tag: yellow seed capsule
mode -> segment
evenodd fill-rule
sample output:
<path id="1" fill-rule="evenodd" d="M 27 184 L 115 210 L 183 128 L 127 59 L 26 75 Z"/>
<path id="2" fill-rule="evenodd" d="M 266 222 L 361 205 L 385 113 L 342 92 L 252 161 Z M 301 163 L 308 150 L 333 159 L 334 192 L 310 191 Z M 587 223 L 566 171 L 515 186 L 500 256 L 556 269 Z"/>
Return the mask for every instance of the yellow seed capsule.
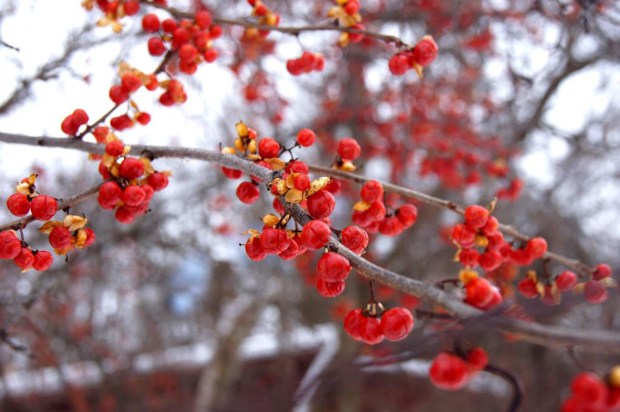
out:
<path id="1" fill-rule="evenodd" d="M 246 124 L 241 121 L 240 121 L 235 124 L 235 126 L 239 137 L 244 138 L 242 137 L 247 137 L 248 133 L 248 128 Z"/>
<path id="2" fill-rule="evenodd" d="M 610 372 L 609 375 L 609 381 L 611 385 L 612 386 L 616 388 L 620 388 L 620 365 L 616 365 L 618 366 L 613 367 Z"/>
<path id="3" fill-rule="evenodd" d="M 262 220 L 264 224 L 270 227 L 275 227 L 278 223 L 280 220 L 281 219 L 277 216 L 273 214 L 268 214 L 264 216 Z"/>
<path id="4" fill-rule="evenodd" d="M 234 148 L 232 147 L 227 146 L 222 148 L 221 153 L 226 154 L 235 154 L 236 152 Z"/>
<path id="5" fill-rule="evenodd" d="M 465 285 L 466 285 L 473 280 L 479 277 L 478 273 L 476 271 L 468 269 L 464 269 L 459 272 L 459 278 L 461 282 Z"/>
<path id="6" fill-rule="evenodd" d="M 244 151 L 245 149 L 245 147 L 241 139 L 240 138 L 236 138 L 234 142 L 235 149 L 239 150 L 240 151 Z"/>

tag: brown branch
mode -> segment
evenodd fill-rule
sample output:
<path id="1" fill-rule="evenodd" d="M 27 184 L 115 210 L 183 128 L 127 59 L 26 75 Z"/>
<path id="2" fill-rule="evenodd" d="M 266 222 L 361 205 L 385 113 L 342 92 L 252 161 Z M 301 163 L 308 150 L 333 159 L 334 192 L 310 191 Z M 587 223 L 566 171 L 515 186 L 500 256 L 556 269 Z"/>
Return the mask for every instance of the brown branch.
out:
<path id="1" fill-rule="evenodd" d="M 411 189 L 406 188 L 387 182 L 381 182 L 385 191 L 398 194 L 404 197 L 415 199 L 430 205 L 450 210 L 460 215 L 464 215 L 464 208 L 458 205 L 453 202 Z M 578 260 L 574 259 L 552 252 L 546 252 L 542 258 L 556 261 L 571 269 L 583 274 L 588 274 L 592 271 L 589 266 Z M 334 177 L 342 178 L 360 183 L 364 183 L 367 179 L 363 176 L 320 166 L 310 165 L 309 170 Z M 526 242 L 531 238 L 520 232 L 510 225 L 500 223 L 499 227 L 502 232 L 516 239 Z"/>
<path id="2" fill-rule="evenodd" d="M 67 199 L 62 200 L 62 198 L 58 203 L 58 210 L 62 210 L 70 208 L 82 202 L 95 196 L 99 189 L 99 185 L 98 185 L 83 192 L 73 196 Z M 21 228 L 25 228 L 27 224 L 31 223 L 34 219 L 31 214 L 22 218 L 13 221 L 7 224 L 0 225 L 0 231 L 11 230 L 17 230 Z"/>
<path id="3" fill-rule="evenodd" d="M 402 275 L 381 267 L 355 254 L 341 244 L 334 236 L 328 247 L 347 258 L 355 269 L 364 277 L 384 284 L 402 292 L 416 296 L 431 304 L 443 307 L 448 314 L 462 320 L 469 320 L 483 318 L 503 331 L 515 334 L 523 340 L 545 346 L 574 347 L 586 351 L 620 353 L 620 333 L 602 330 L 578 330 L 574 328 L 559 327 L 518 320 L 492 313 L 485 312 L 468 305 L 451 295 L 430 284 Z M 274 175 L 280 174 L 239 157 L 197 148 L 183 148 L 158 146 L 133 145 L 130 153 L 137 154 L 146 153 L 154 158 L 183 158 L 214 162 L 230 168 L 235 168 L 269 182 Z M 0 141 L 12 143 L 72 149 L 94 153 L 103 152 L 103 146 L 74 139 L 22 136 L 14 134 L 0 133 Z M 287 203 L 285 207 L 295 220 L 303 225 L 311 219 L 298 204 Z M 93 195 L 97 189 L 91 189 Z"/>

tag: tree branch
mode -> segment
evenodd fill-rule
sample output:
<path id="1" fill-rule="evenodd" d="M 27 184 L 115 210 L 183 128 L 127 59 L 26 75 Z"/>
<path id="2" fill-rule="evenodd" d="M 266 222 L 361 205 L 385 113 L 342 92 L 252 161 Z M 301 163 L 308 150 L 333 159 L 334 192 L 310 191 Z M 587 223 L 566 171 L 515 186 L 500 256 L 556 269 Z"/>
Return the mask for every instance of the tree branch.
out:
<path id="1" fill-rule="evenodd" d="M 327 246 L 348 259 L 353 267 L 366 278 L 375 280 L 402 292 L 416 296 L 431 304 L 441 306 L 451 315 L 462 320 L 482 319 L 504 331 L 516 334 L 523 340 L 545 346 L 566 347 L 574 347 L 586 351 L 613 353 L 620 353 L 620 333 L 602 330 L 583 330 L 545 325 L 513 319 L 496 312 L 484 312 L 462 302 L 454 296 L 447 293 L 430 284 L 391 271 L 366 260 L 352 252 L 334 238 Z M 155 158 L 179 158 L 200 160 L 217 163 L 224 166 L 241 170 L 267 182 L 278 173 L 236 156 L 195 148 L 183 148 L 159 146 L 133 145 L 130 152 L 134 154 L 147 154 Z M 45 147 L 55 147 L 73 149 L 93 153 L 102 153 L 103 145 L 85 142 L 77 139 L 65 138 L 34 137 L 0 132 L 0 141 Z M 298 204 L 286 204 L 287 211 L 302 225 L 311 219 Z M 96 193 L 96 187 L 89 191 L 90 195 L 81 194 L 80 202 Z M 7 226 L 14 227 L 15 222 Z"/>

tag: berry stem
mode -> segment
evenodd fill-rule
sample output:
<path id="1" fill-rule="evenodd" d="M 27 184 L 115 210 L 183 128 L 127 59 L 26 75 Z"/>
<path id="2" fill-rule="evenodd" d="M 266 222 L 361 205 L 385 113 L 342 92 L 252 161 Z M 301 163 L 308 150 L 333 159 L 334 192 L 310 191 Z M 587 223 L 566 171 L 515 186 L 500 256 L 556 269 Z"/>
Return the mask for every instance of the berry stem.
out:
<path id="1" fill-rule="evenodd" d="M 501 378 L 505 380 L 512 388 L 512 396 L 509 404 L 507 410 L 509 412 L 514 412 L 518 411 L 523 401 L 523 397 L 524 391 L 522 382 L 518 379 L 516 375 L 512 374 L 510 371 L 488 363 L 484 370 Z"/>

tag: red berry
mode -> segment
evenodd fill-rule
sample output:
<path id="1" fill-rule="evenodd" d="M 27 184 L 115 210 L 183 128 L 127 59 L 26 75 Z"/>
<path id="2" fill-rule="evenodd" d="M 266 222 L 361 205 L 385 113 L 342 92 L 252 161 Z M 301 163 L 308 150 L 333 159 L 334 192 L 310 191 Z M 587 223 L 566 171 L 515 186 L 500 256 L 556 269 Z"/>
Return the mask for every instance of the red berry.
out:
<path id="1" fill-rule="evenodd" d="M 145 112 L 139 112 L 141 113 L 136 116 L 135 120 L 142 125 L 146 125 L 151 122 L 151 117 L 149 113 Z"/>
<path id="2" fill-rule="evenodd" d="M 273 158 L 277 158 L 280 148 L 280 144 L 272 138 L 267 137 L 262 139 L 258 142 L 258 152 L 262 159 L 266 159 Z"/>
<path id="3" fill-rule="evenodd" d="M 56 199 L 50 196 L 40 195 L 32 199 L 31 204 L 31 212 L 34 219 L 39 220 L 49 220 L 57 213 L 58 207 Z"/>
<path id="4" fill-rule="evenodd" d="M 260 261 L 264 259 L 267 255 L 262 247 L 258 238 L 254 237 L 249 239 L 245 246 L 245 250 L 247 255 L 251 260 L 256 261 Z"/>
<path id="5" fill-rule="evenodd" d="M 150 13 L 145 15 L 142 19 L 142 27 L 145 32 L 150 33 L 159 30 L 160 25 L 160 21 L 157 15 Z"/>
<path id="6" fill-rule="evenodd" d="M 309 249 L 320 249 L 331 240 L 331 230 L 327 224 L 320 220 L 312 220 L 302 227 L 301 238 L 301 242 Z"/>
<path id="7" fill-rule="evenodd" d="M 132 119 L 126 114 L 118 116 L 117 116 L 110 119 L 110 126 L 115 129 L 120 131 L 128 128 L 132 127 L 134 123 Z"/>
<path id="8" fill-rule="evenodd" d="M 518 284 L 518 289 L 521 294 L 526 298 L 530 299 L 538 297 L 538 292 L 536 282 L 531 278 L 528 277 L 521 280 Z"/>
<path id="9" fill-rule="evenodd" d="M 102 208 L 107 209 L 114 209 L 121 200 L 121 198 L 123 191 L 115 181 L 109 181 L 104 183 L 99 187 L 98 198 L 98 202 Z"/>
<path id="10" fill-rule="evenodd" d="M 487 222 L 489 215 L 488 209 L 478 205 L 469 205 L 465 210 L 465 225 L 473 229 L 478 229 L 483 227 Z"/>
<path id="11" fill-rule="evenodd" d="M 135 74 L 131 73 L 124 73 L 121 78 L 121 86 L 127 93 L 132 93 L 138 90 L 142 86 L 142 82 Z"/>
<path id="12" fill-rule="evenodd" d="M 359 327 L 360 339 L 364 342 L 368 344 L 373 345 L 381 342 L 384 338 L 382 324 L 380 319 L 375 317 L 365 317 L 363 315 L 359 323 Z"/>
<path id="13" fill-rule="evenodd" d="M 344 138 L 338 142 L 337 151 L 340 157 L 344 160 L 355 160 L 360 156 L 361 152 L 361 148 L 357 142 L 357 141 L 352 138 Z"/>
<path id="14" fill-rule="evenodd" d="M 381 201 L 377 201 L 372 203 L 368 209 L 366 210 L 367 216 L 370 221 L 379 221 L 385 218 L 386 214 L 386 209 L 384 203 Z"/>
<path id="15" fill-rule="evenodd" d="M 335 199 L 333 195 L 329 192 L 325 190 L 321 190 L 316 193 L 309 197 L 308 196 L 307 203 L 308 211 L 311 216 L 316 219 L 321 219 L 330 216 L 333 211 L 335 207 Z"/>
<path id="16" fill-rule="evenodd" d="M 211 15 L 208 11 L 204 10 L 200 10 L 202 11 L 198 11 L 195 15 L 195 20 L 197 25 L 202 29 L 207 29 L 212 23 L 212 17 Z"/>
<path id="17" fill-rule="evenodd" d="M 416 206 L 409 204 L 404 204 L 397 209 L 395 213 L 396 216 L 403 225 L 406 228 L 410 227 L 416 222 L 418 213 Z"/>
<path id="18" fill-rule="evenodd" d="M 584 296 L 587 301 L 594 304 L 601 303 L 607 299 L 608 295 L 606 288 L 601 282 L 595 280 L 591 280 L 585 283 L 584 292 Z"/>
<path id="19" fill-rule="evenodd" d="M 345 14 L 352 15 L 358 12 L 360 8 L 360 5 L 358 1 L 353 0 L 349 0 L 344 7 Z"/>
<path id="20" fill-rule="evenodd" d="M 208 63 L 212 63 L 213 62 L 217 59 L 218 55 L 218 51 L 213 48 L 210 48 L 205 51 L 203 56 L 205 61 Z"/>
<path id="21" fill-rule="evenodd" d="M 331 282 L 326 281 L 321 277 L 317 278 L 316 286 L 317 290 L 321 296 L 326 297 L 335 297 L 339 295 L 344 291 L 345 287 L 345 282 L 341 281 Z"/>
<path id="22" fill-rule="evenodd" d="M 555 280 L 559 290 L 563 292 L 569 290 L 573 288 L 577 282 L 577 277 L 575 273 L 571 271 L 567 270 L 557 276 Z"/>
<path id="23" fill-rule="evenodd" d="M 49 252 L 44 250 L 40 250 L 33 254 L 33 261 L 32 266 L 34 270 L 40 271 L 44 271 L 48 269 L 51 265 L 53 261 L 53 255 Z"/>
<path id="24" fill-rule="evenodd" d="M 139 2 L 135 0 L 127 0 L 123 5 L 125 13 L 128 16 L 132 16 L 138 13 L 140 6 Z"/>
<path id="25" fill-rule="evenodd" d="M 26 247 L 22 247 L 21 251 L 19 253 L 13 260 L 16 265 L 22 270 L 26 270 L 32 267 L 34 261 L 34 257 L 32 252 L 30 248 Z"/>
<path id="26" fill-rule="evenodd" d="M 480 309 L 486 310 L 502 302 L 501 294 L 498 289 L 490 283 L 487 279 L 481 278 L 474 278 L 465 286 L 466 295 L 465 302 Z"/>
<path id="27" fill-rule="evenodd" d="M 344 281 L 347 277 L 351 269 L 351 266 L 348 260 L 344 257 L 334 252 L 327 252 L 321 256 L 318 262 L 318 274 L 326 281 L 331 282 Z"/>
<path id="28" fill-rule="evenodd" d="M 310 129 L 305 128 L 300 130 L 297 135 L 297 142 L 303 147 L 307 147 L 312 146 L 316 138 L 316 136 L 314 132 Z"/>
<path id="29" fill-rule="evenodd" d="M 587 402 L 592 405 L 606 401 L 608 391 L 607 387 L 603 380 L 593 373 L 584 372 L 577 375 L 573 380 L 571 384 L 571 391 L 574 397 Z"/>
<path id="30" fill-rule="evenodd" d="M 597 267 L 596 265 L 592 274 L 592 279 L 597 280 L 601 280 L 605 278 L 611 277 L 612 273 L 612 271 L 611 267 L 607 264 L 598 264 Z"/>
<path id="31" fill-rule="evenodd" d="M 379 222 L 379 232 L 384 235 L 389 236 L 396 236 L 400 234 L 404 229 L 402 224 L 396 216 L 390 216 L 385 218 Z"/>
<path id="32" fill-rule="evenodd" d="M 122 195 L 122 202 L 128 206 L 135 207 L 141 205 L 145 199 L 146 195 L 142 187 L 135 185 L 129 185 L 123 190 Z"/>
<path id="33" fill-rule="evenodd" d="M 112 85 L 109 91 L 109 96 L 112 101 L 116 104 L 120 104 L 128 100 L 129 96 L 129 92 L 120 85 Z"/>
<path id="34" fill-rule="evenodd" d="M 194 45 L 187 43 L 181 46 L 178 52 L 178 55 L 181 61 L 186 62 L 195 62 L 196 58 L 198 55 L 198 51 Z"/>
<path id="35" fill-rule="evenodd" d="M 157 172 L 148 177 L 147 181 L 149 186 L 153 188 L 154 191 L 160 191 L 164 189 L 168 186 L 169 182 L 167 173 Z"/>
<path id="36" fill-rule="evenodd" d="M 105 150 L 107 154 L 114 157 L 118 157 L 122 155 L 124 150 L 124 145 L 121 141 L 117 140 L 115 140 L 108 143 L 107 144 Z"/>
<path id="37" fill-rule="evenodd" d="M 353 253 L 360 254 L 364 251 L 368 244 L 369 238 L 367 232 L 363 229 L 357 226 L 348 226 L 341 231 L 340 237 L 341 243 L 346 247 L 350 249 Z"/>
<path id="38" fill-rule="evenodd" d="M 293 259 L 299 255 L 307 250 L 307 248 L 302 248 L 295 238 L 291 238 L 288 247 L 283 251 L 277 254 L 282 260 L 289 260 Z"/>
<path id="39" fill-rule="evenodd" d="M 547 243 L 545 239 L 541 237 L 535 237 L 530 239 L 527 243 L 525 247 L 526 254 L 534 259 L 542 257 L 546 253 L 548 248 Z"/>
<path id="40" fill-rule="evenodd" d="M 289 173 L 297 173 L 308 174 L 309 172 L 309 168 L 307 164 L 302 161 L 298 160 L 296 160 L 287 164 L 285 171 Z"/>
<path id="41" fill-rule="evenodd" d="M 57 250 L 63 251 L 71 248 L 73 242 L 73 238 L 71 234 L 67 228 L 63 226 L 58 226 L 53 228 L 49 235 L 49 242 L 52 247 Z"/>
<path id="42" fill-rule="evenodd" d="M 361 308 L 358 308 L 351 311 L 345 316 L 344 321 L 344 330 L 352 337 L 357 340 L 361 340 L 360 332 L 359 328 L 360 322 L 363 317 Z"/>
<path id="43" fill-rule="evenodd" d="M 144 163 L 137 158 L 128 157 L 124 159 L 119 168 L 119 175 L 123 178 L 131 181 L 136 179 L 142 176 L 144 172 Z"/>
<path id="44" fill-rule="evenodd" d="M 21 242 L 16 236 L 14 232 L 10 231 L 2 231 L 0 234 L 0 259 L 12 259 L 16 257 L 21 251 L 22 247 Z"/>
<path id="45" fill-rule="evenodd" d="M 388 310 L 382 314 L 381 319 L 382 331 L 385 338 L 391 341 L 398 341 L 403 339 L 412 331 L 414 324 L 414 320 L 412 314 L 408 309 L 401 307 L 397 307 Z"/>
<path id="46" fill-rule="evenodd" d="M 491 271 L 496 269 L 502 264 L 503 260 L 502 255 L 497 252 L 490 250 L 488 250 L 480 255 L 478 262 L 483 269 L 487 271 Z"/>
<path id="47" fill-rule="evenodd" d="M 470 267 L 474 267 L 478 265 L 479 260 L 480 256 L 477 250 L 473 248 L 463 249 L 458 253 L 458 260 L 463 266 Z"/>
<path id="48" fill-rule="evenodd" d="M 243 174 L 242 170 L 228 168 L 226 167 L 222 167 L 221 169 L 223 173 L 227 178 L 232 179 L 236 179 L 240 178 Z"/>
<path id="49" fill-rule="evenodd" d="M 457 356 L 446 352 L 442 352 L 433 360 L 429 372 L 431 382 L 437 387 L 441 389 L 454 390 L 462 388 L 467 382 L 469 377 L 467 365 L 464 360 Z"/>
<path id="50" fill-rule="evenodd" d="M 371 203 L 382 200 L 384 192 L 383 187 L 381 183 L 375 180 L 370 180 L 365 183 L 362 187 L 360 193 L 361 199 L 368 203 Z"/>
<path id="51" fill-rule="evenodd" d="M 162 30 L 167 33 L 172 33 L 176 30 L 177 26 L 177 22 L 173 18 L 169 18 L 162 21 Z"/>
<path id="52" fill-rule="evenodd" d="M 122 206 L 118 208 L 117 208 L 115 212 L 115 219 L 119 222 L 125 224 L 131 224 L 135 219 L 136 215 L 136 211 L 133 209 L 126 206 Z"/>
<path id="53" fill-rule="evenodd" d="M 401 75 L 405 74 L 407 70 L 411 67 L 408 56 L 402 53 L 397 53 L 390 58 L 388 62 L 388 66 L 390 71 L 393 75 Z"/>
<path id="54" fill-rule="evenodd" d="M 25 216 L 30 210 L 30 202 L 27 196 L 21 193 L 13 193 L 7 200 L 6 204 L 8 209 L 13 215 L 18 217 Z"/>
<path id="55" fill-rule="evenodd" d="M 458 243 L 461 247 L 465 248 L 469 248 L 473 246 L 475 241 L 476 233 L 471 229 L 467 226 L 463 224 L 458 224 L 453 227 L 451 234 L 451 239 Z"/>
<path id="56" fill-rule="evenodd" d="M 166 50 L 166 48 L 161 38 L 157 37 L 151 37 L 148 41 L 148 49 L 149 53 L 153 56 L 159 56 L 163 55 Z"/>
<path id="57" fill-rule="evenodd" d="M 269 254 L 278 254 L 284 251 L 289 247 L 290 239 L 287 232 L 281 229 L 267 228 L 264 229 L 259 238 L 260 244 L 264 251 Z"/>
<path id="58" fill-rule="evenodd" d="M 241 182 L 237 188 L 236 193 L 237 197 L 244 203 L 251 204 L 258 200 L 260 193 L 258 187 L 254 184 L 250 182 Z"/>
<path id="59" fill-rule="evenodd" d="M 82 109 L 76 109 L 72 114 L 74 123 L 81 126 L 82 125 L 87 123 L 89 119 L 89 118 L 86 112 Z"/>
<path id="60" fill-rule="evenodd" d="M 477 347 L 470 351 L 467 355 L 467 362 L 472 370 L 477 370 L 475 371 L 483 370 L 487 366 L 488 362 L 488 356 L 486 352 L 483 348 Z"/>
<path id="61" fill-rule="evenodd" d="M 295 188 L 301 191 L 305 191 L 309 189 L 311 185 L 311 182 L 309 176 L 305 174 L 300 174 L 296 176 L 295 176 L 293 180 L 293 185 L 294 183 Z"/>
<path id="62" fill-rule="evenodd" d="M 414 47 L 412 57 L 413 61 L 422 66 L 426 66 L 430 64 L 436 57 L 438 53 L 438 47 L 433 38 L 427 35 L 423 37 L 419 43 Z"/>

